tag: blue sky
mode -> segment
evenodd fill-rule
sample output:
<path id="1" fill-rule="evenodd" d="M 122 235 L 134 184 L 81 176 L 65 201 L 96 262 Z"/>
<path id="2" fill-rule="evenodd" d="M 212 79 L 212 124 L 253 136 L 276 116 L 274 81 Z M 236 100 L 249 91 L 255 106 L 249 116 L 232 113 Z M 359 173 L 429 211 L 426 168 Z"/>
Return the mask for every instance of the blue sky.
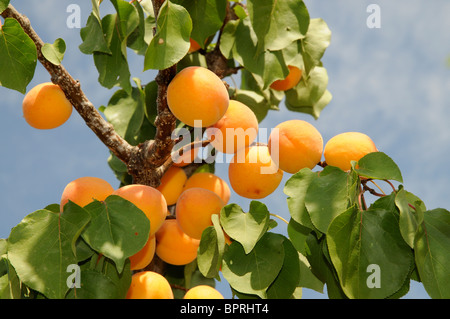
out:
<path id="1" fill-rule="evenodd" d="M 430 209 L 439 207 L 450 208 L 450 198 L 447 184 L 450 177 L 448 162 L 450 154 L 450 68 L 445 65 L 450 52 L 450 21 L 447 16 L 450 11 L 450 3 L 446 0 L 434 0 L 432 5 L 422 0 L 380 0 L 376 1 L 350 0 L 305 0 L 311 18 L 324 18 L 332 32 L 332 41 L 322 60 L 329 74 L 329 89 L 334 97 L 317 121 L 307 115 L 288 111 L 282 103 L 278 112 L 272 112 L 260 125 L 269 129 L 281 122 L 293 118 L 306 120 L 316 126 L 326 141 L 336 134 L 347 131 L 361 131 L 371 136 L 378 148 L 392 157 L 401 169 L 406 189 L 420 197 Z M 106 163 L 109 153 L 76 113 L 62 126 L 52 131 L 38 131 L 28 126 L 22 117 L 21 108 L 22 94 L 0 87 L 0 147 L 2 154 L 0 158 L 0 238 L 8 237 L 10 230 L 28 214 L 51 203 L 59 202 L 62 190 L 68 182 L 82 176 L 97 176 L 107 180 L 116 187 L 118 182 Z M 63 63 L 73 77 L 79 79 L 86 94 L 97 107 L 107 104 L 112 93 L 97 84 L 98 75 L 91 56 L 82 55 L 77 48 L 80 43 L 79 29 L 69 29 L 66 24 L 68 4 L 80 4 L 82 25 L 87 20 L 91 7 L 90 1 L 59 0 L 23 1 L 11 1 L 15 7 L 30 18 L 33 26 L 45 42 L 51 42 L 60 37 L 65 38 L 67 50 Z M 263 201 L 272 212 L 288 218 L 286 199 L 281 187 Z M 381 12 L 381 29 L 369 29 L 366 24 L 368 4 L 379 4 Z M 153 79 L 155 72 L 142 72 L 142 58 L 136 57 L 131 60 L 132 73 L 145 83 Z M 407 298 L 427 298 L 427 294 L 421 286 L 413 282 Z M 51 79 L 39 64 L 35 76 L 29 87 Z M 233 194 L 230 202 L 236 202 L 247 210 L 250 201 Z M 227 180 L 227 164 L 221 164 L 216 167 L 217 174 Z M 304 289 L 303 298 L 323 298 L 327 296 Z M 230 292 L 224 283 L 217 286 L 227 296 Z M 280 221 L 277 231 L 285 233 L 285 225 Z M 282 184 L 292 175 L 285 174 Z"/>

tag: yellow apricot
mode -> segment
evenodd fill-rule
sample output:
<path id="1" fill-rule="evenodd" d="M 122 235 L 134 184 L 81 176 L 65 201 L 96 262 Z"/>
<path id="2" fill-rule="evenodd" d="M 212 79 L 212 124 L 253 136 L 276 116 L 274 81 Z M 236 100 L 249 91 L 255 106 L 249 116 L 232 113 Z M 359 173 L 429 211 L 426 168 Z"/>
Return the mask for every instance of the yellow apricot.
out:
<path id="1" fill-rule="evenodd" d="M 208 138 L 212 140 L 211 145 L 223 153 L 234 154 L 239 150 L 248 146 L 256 139 L 258 131 L 258 121 L 255 114 L 247 105 L 235 100 L 230 100 L 228 108 L 224 116 L 219 121 L 209 128 L 207 130 Z"/>
<path id="2" fill-rule="evenodd" d="M 176 219 L 182 230 L 189 236 L 196 239 L 201 239 L 201 235 L 205 228 L 212 225 L 211 216 L 219 213 L 224 204 L 223 200 L 215 193 L 209 190 L 203 188 L 193 187 L 195 188 L 190 188 L 183 191 L 178 200 L 176 206 Z"/>
<path id="3" fill-rule="evenodd" d="M 190 39 L 190 47 L 188 53 L 190 53 L 195 52 L 201 48 L 201 47 L 198 42 L 191 38 Z"/>
<path id="4" fill-rule="evenodd" d="M 153 259 L 155 252 L 156 246 L 156 242 L 155 235 L 154 235 L 150 237 L 149 238 L 146 244 L 140 251 L 129 258 L 130 260 L 130 266 L 131 270 L 137 270 L 142 269 L 149 265 Z"/>
<path id="5" fill-rule="evenodd" d="M 237 194 L 243 197 L 253 199 L 260 199 L 265 197 L 274 192 L 279 185 L 283 177 L 283 173 L 273 161 L 271 157 L 267 146 L 256 145 L 237 152 L 229 165 L 228 175 L 231 187 Z"/>
<path id="6" fill-rule="evenodd" d="M 161 226 L 167 215 L 167 203 L 162 193 L 155 188 L 149 186 L 137 184 L 130 184 L 122 187 L 114 191 L 113 194 L 121 197 L 131 202 L 141 210 L 142 210 L 150 221 L 150 230 L 149 237 L 155 234 L 156 232 Z"/>
<path id="7" fill-rule="evenodd" d="M 307 122 L 302 120 L 288 120 L 277 125 L 271 133 L 268 143 L 271 155 L 275 163 L 278 163 L 280 169 L 286 172 L 293 174 L 306 167 L 312 169 L 319 163 L 322 157 L 323 147 L 323 139 L 320 133 L 314 126 Z"/>
<path id="8" fill-rule="evenodd" d="M 188 178 L 184 186 L 184 190 L 195 187 L 204 188 L 209 190 L 217 194 L 223 201 L 225 206 L 227 204 L 230 198 L 231 192 L 229 187 L 226 181 L 214 174 L 209 172 L 200 172 L 194 174 Z"/>
<path id="9" fill-rule="evenodd" d="M 171 166 L 163 176 L 161 179 L 161 184 L 157 188 L 163 195 L 166 200 L 167 205 L 171 205 L 175 204 L 179 196 L 183 190 L 184 185 L 187 179 L 187 176 L 183 169 L 175 166 Z"/>
<path id="10" fill-rule="evenodd" d="M 167 279 L 161 275 L 155 272 L 149 271 L 144 271 L 133 274 L 131 283 L 127 293 L 126 299 L 174 299 L 173 291 Z"/>
<path id="11" fill-rule="evenodd" d="M 286 91 L 292 88 L 297 85 L 301 78 L 302 74 L 302 70 L 297 67 L 288 65 L 288 70 L 289 68 L 289 73 L 285 79 L 281 80 L 277 80 L 273 82 L 270 86 L 272 89 L 280 91 Z"/>
<path id="12" fill-rule="evenodd" d="M 69 200 L 82 207 L 83 207 L 95 200 L 103 201 L 110 195 L 114 192 L 114 188 L 106 181 L 100 178 L 96 177 L 91 177 L 87 176 L 76 179 L 67 184 L 63 191 L 60 202 L 60 210 L 63 211 L 64 206 Z"/>
<path id="13" fill-rule="evenodd" d="M 217 290 L 214 288 L 210 286 L 206 285 L 198 285 L 188 290 L 184 296 L 183 299 L 224 299 L 223 295 Z"/>
<path id="14" fill-rule="evenodd" d="M 159 258 L 167 263 L 174 265 L 185 265 L 193 261 L 197 257 L 197 253 L 200 242 L 200 240 L 191 237 L 184 233 L 175 219 L 167 219 L 163 224 L 156 234 L 156 253 Z"/>
<path id="15" fill-rule="evenodd" d="M 228 107 L 229 101 L 229 97 L 227 89 L 221 79 L 214 73 L 205 67 L 191 66 L 183 69 L 174 77 L 168 86 L 167 93 L 167 100 L 169 108 L 176 118 L 189 126 L 206 127 L 210 126 L 217 122 L 225 113 Z M 195 123 L 196 120 L 200 122 Z"/>
<path id="16" fill-rule="evenodd" d="M 27 123 L 31 126 L 37 129 L 52 129 L 60 126 L 66 122 L 70 118 L 73 108 L 71 104 L 60 87 L 50 82 L 46 82 L 33 87 L 24 97 L 22 105 L 23 115 Z"/>
<path id="17" fill-rule="evenodd" d="M 326 144 L 324 150 L 324 157 L 327 164 L 329 165 L 338 167 L 343 170 L 346 171 L 351 169 L 351 161 L 357 161 L 369 153 L 378 151 L 374 143 L 370 137 L 363 133 L 357 132 L 345 132 L 332 137 Z"/>

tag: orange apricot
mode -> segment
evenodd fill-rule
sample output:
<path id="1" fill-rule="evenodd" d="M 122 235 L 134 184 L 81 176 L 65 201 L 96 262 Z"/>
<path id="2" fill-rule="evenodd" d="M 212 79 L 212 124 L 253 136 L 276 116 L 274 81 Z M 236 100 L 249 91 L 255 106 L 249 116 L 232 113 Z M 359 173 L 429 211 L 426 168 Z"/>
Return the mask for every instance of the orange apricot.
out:
<path id="1" fill-rule="evenodd" d="M 173 291 L 167 279 L 161 275 L 155 272 L 149 271 L 144 271 L 133 274 L 131 283 L 126 296 L 126 299 L 174 299 Z"/>
<path id="2" fill-rule="evenodd" d="M 274 192 L 279 185 L 283 177 L 283 173 L 274 162 L 271 157 L 267 146 L 260 145 L 256 145 L 237 152 L 230 163 L 228 172 L 230 184 L 233 190 L 239 195 L 246 198 L 255 199 L 260 199 L 265 197 Z"/>
<path id="3" fill-rule="evenodd" d="M 155 235 L 154 235 L 150 237 L 149 238 L 146 244 L 139 252 L 135 254 L 130 257 L 130 266 L 131 270 L 137 270 L 142 269 L 149 265 L 153 259 L 155 252 L 156 246 L 156 242 Z"/>
<path id="4" fill-rule="evenodd" d="M 163 176 L 161 179 L 161 184 L 157 188 L 163 195 L 166 200 L 167 205 L 171 205 L 175 204 L 179 196 L 183 190 L 184 185 L 187 179 L 187 176 L 183 169 L 175 166 L 171 166 Z"/>
<path id="5" fill-rule="evenodd" d="M 197 257 L 197 253 L 200 242 L 200 240 L 191 237 L 184 233 L 175 219 L 167 219 L 163 224 L 156 234 L 156 253 L 159 258 L 165 262 L 174 265 L 185 265 L 193 261 Z"/>
<path id="6" fill-rule="evenodd" d="M 155 188 L 149 186 L 137 184 L 130 184 L 122 187 L 114 191 L 113 194 L 121 197 L 131 202 L 141 210 L 142 210 L 150 221 L 150 229 L 149 238 L 156 233 L 156 232 L 161 226 L 167 215 L 167 203 L 162 193 Z"/>
<path id="7" fill-rule="evenodd" d="M 33 87 L 24 97 L 22 105 L 23 115 L 27 123 L 31 126 L 37 129 L 53 129 L 62 125 L 70 118 L 73 108 L 71 104 L 60 87 L 50 82 L 46 82 Z"/>
<path id="8" fill-rule="evenodd" d="M 357 161 L 369 153 L 378 151 L 374 143 L 370 137 L 363 133 L 357 132 L 345 132 L 332 137 L 326 144 L 324 150 L 324 157 L 327 164 L 329 165 L 338 167 L 343 170 L 346 171 L 351 169 L 351 161 Z"/>
<path id="9" fill-rule="evenodd" d="M 214 288 L 210 286 L 206 285 L 199 285 L 189 289 L 184 296 L 183 299 L 224 299 L 223 295 L 217 290 Z"/>
<path id="10" fill-rule="evenodd" d="M 204 188 L 209 190 L 217 194 L 223 201 L 225 206 L 227 204 L 231 196 L 231 192 L 227 182 L 218 176 L 212 173 L 208 172 L 199 172 L 190 176 L 187 180 L 184 186 L 184 190 L 195 187 Z"/>
<path id="11" fill-rule="evenodd" d="M 178 199 L 176 206 L 176 219 L 182 230 L 189 236 L 196 239 L 201 239 L 201 235 L 205 228 L 212 225 L 211 216 L 214 214 L 219 214 L 221 209 L 224 205 L 223 200 L 215 193 L 209 190 L 202 188 L 196 187 L 185 189 Z"/>
<path id="12" fill-rule="evenodd" d="M 208 137 L 211 141 L 212 146 L 223 153 L 234 154 L 240 149 L 244 148 L 251 144 L 256 139 L 258 131 L 258 121 L 255 114 L 247 105 L 235 100 L 230 100 L 228 108 L 224 116 L 219 121 L 209 128 L 207 130 Z"/>
<path id="13" fill-rule="evenodd" d="M 279 166 L 280 170 L 293 174 L 306 167 L 312 169 L 319 163 L 322 157 L 323 147 L 323 139 L 319 131 L 311 124 L 302 120 L 288 120 L 277 125 L 270 135 L 268 143 L 270 152 L 273 159 Z"/>
<path id="14" fill-rule="evenodd" d="M 100 178 L 87 176 L 76 179 L 67 184 L 63 191 L 60 202 L 60 208 L 62 212 L 64 207 L 64 206 L 69 200 L 82 207 L 83 207 L 95 200 L 103 201 L 110 195 L 114 192 L 114 188 L 106 181 Z"/>
<path id="15" fill-rule="evenodd" d="M 182 122 L 193 127 L 207 127 L 216 123 L 225 113 L 228 107 L 229 101 L 229 97 L 227 89 L 221 79 L 214 73 L 207 68 L 195 66 L 185 68 L 178 73 L 168 85 L 167 94 L 167 101 L 169 108 L 176 118 Z"/>
<path id="16" fill-rule="evenodd" d="M 194 39 L 190 38 L 190 47 L 188 53 L 192 53 L 195 52 L 201 48 L 200 44 L 196 41 Z"/>
<path id="17" fill-rule="evenodd" d="M 292 88 L 297 85 L 301 78 L 302 74 L 302 70 L 297 67 L 289 65 L 288 67 L 289 71 L 289 73 L 285 79 L 281 80 L 277 80 L 273 82 L 270 86 L 272 89 L 280 91 L 286 91 Z"/>

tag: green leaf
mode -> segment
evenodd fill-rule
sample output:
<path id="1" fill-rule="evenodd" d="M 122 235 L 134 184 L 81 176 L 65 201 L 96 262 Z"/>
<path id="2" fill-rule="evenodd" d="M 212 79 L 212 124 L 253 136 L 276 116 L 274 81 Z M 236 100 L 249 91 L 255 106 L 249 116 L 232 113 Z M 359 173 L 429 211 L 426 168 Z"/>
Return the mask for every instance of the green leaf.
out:
<path id="1" fill-rule="evenodd" d="M 93 52 L 94 60 L 95 65 L 99 73 L 99 77 L 98 80 L 100 84 L 106 88 L 111 89 L 115 86 L 120 85 L 126 92 L 131 92 L 131 87 L 130 78 L 131 76 L 126 56 L 123 51 L 126 49 L 122 46 L 126 43 L 121 32 L 120 25 L 118 22 L 118 14 L 111 14 L 105 16 L 102 20 L 102 29 L 107 41 L 107 45 L 111 53 L 98 52 L 98 51 Z"/>
<path id="2" fill-rule="evenodd" d="M 299 269 L 300 277 L 299 281 L 298 286 L 306 288 L 312 289 L 318 292 L 323 293 L 324 283 L 314 275 L 311 269 L 311 266 L 308 260 L 303 254 L 299 253 L 298 252 L 299 264 Z"/>
<path id="3" fill-rule="evenodd" d="M 136 1 L 132 2 L 135 6 L 139 16 L 139 23 L 135 30 L 130 34 L 127 40 L 127 46 L 136 52 L 137 54 L 144 55 L 150 42 L 153 37 L 153 29 L 156 25 L 154 16 L 152 15 L 145 17 L 144 11 L 140 3 Z"/>
<path id="4" fill-rule="evenodd" d="M 3 25 L 0 29 L 0 71 L 0 85 L 20 92 L 25 94 L 27 86 L 32 79 L 34 75 L 37 62 L 37 51 L 34 43 L 24 31 L 21 27 L 18 21 L 12 18 L 6 18 Z"/>
<path id="5" fill-rule="evenodd" d="M 273 0 L 248 0 L 247 5 L 249 16 L 258 39 L 259 44 L 262 48 L 275 51 L 283 49 L 292 42 L 304 37 L 308 29 L 309 21 L 309 13 L 303 1 L 293 0 L 285 0 L 281 1 Z"/>
<path id="6" fill-rule="evenodd" d="M 271 83 L 278 79 L 283 79 L 288 75 L 289 71 L 285 63 L 281 49 L 278 51 L 260 50 L 258 47 L 258 39 L 252 27 L 251 22 L 249 17 L 242 19 L 230 21 L 225 25 L 221 39 L 220 48 L 223 55 L 228 58 L 233 58 L 242 65 L 249 71 L 260 76 L 263 82 L 263 89 L 267 89 Z"/>
<path id="7" fill-rule="evenodd" d="M 256 295 L 262 298 L 266 298 L 266 290 L 275 279 L 283 266 L 284 258 L 284 251 L 283 242 L 285 239 L 283 235 L 271 233 L 265 233 L 257 243 L 252 251 L 246 254 L 244 248 L 239 242 L 235 241 L 228 247 L 223 256 L 222 273 L 225 278 L 233 289 L 242 293 Z"/>
<path id="8" fill-rule="evenodd" d="M 306 208 L 309 213 L 312 223 L 317 229 L 323 233 L 326 233 L 329 225 L 335 217 L 347 210 L 348 207 L 352 200 L 349 195 L 355 192 L 356 186 L 355 180 L 352 175 L 332 166 L 326 166 L 317 178 L 312 179 L 305 195 L 305 204 Z"/>
<path id="9" fill-rule="evenodd" d="M 366 155 L 358 161 L 357 167 L 355 170 L 359 175 L 368 178 L 383 180 L 393 180 L 397 181 L 401 183 L 403 182 L 402 176 L 400 170 L 396 164 L 389 156 L 382 152 L 373 152 Z"/>
<path id="10" fill-rule="evenodd" d="M 307 240 L 309 234 L 312 230 L 309 228 L 302 225 L 298 223 L 293 219 L 291 218 L 288 225 L 287 231 L 289 238 L 294 246 L 300 253 L 305 254 L 306 252 L 306 238 Z"/>
<path id="11" fill-rule="evenodd" d="M 250 209 L 248 213 L 245 213 L 239 205 L 235 204 L 231 204 L 223 207 L 220 213 L 220 221 L 225 232 L 232 238 L 237 241 L 243 246 L 245 253 L 249 253 L 261 237 L 267 230 L 270 216 L 266 206 L 262 203 L 257 201 L 251 201 L 250 205 Z"/>
<path id="12" fill-rule="evenodd" d="M 296 250 L 290 241 L 286 238 L 283 242 L 284 256 L 283 265 L 281 270 L 276 278 L 267 290 L 267 298 L 272 299 L 287 299 L 291 297 L 298 285 L 300 278 L 300 264 L 297 251 Z"/>
<path id="13" fill-rule="evenodd" d="M 311 229 L 315 228 L 311 221 L 311 219 L 305 205 L 305 200 L 307 191 L 311 183 L 314 179 L 319 178 L 318 173 L 312 171 L 308 168 L 304 168 L 295 174 L 290 177 L 286 183 L 284 189 L 284 193 L 288 196 L 287 201 L 288 206 L 290 214 L 293 220 L 303 226 Z"/>
<path id="14" fill-rule="evenodd" d="M 63 39 L 59 38 L 52 44 L 46 43 L 42 47 L 41 51 L 45 58 L 53 64 L 56 65 L 60 65 L 64 57 L 64 56 L 66 49 L 66 45 Z"/>
<path id="15" fill-rule="evenodd" d="M 82 234 L 82 238 L 95 250 L 101 253 L 114 261 L 119 272 L 122 272 L 126 259 L 133 255 L 142 249 L 147 242 L 150 230 L 150 221 L 142 211 L 130 202 L 116 195 L 111 195 L 103 202 L 95 201 L 84 208 L 91 214 L 92 220 Z"/>
<path id="16" fill-rule="evenodd" d="M 306 113 L 311 115 L 316 119 L 318 119 L 323 108 L 328 105 L 332 98 L 331 93 L 327 90 L 328 78 L 327 70 L 322 67 L 315 67 L 308 76 L 302 77 L 298 85 L 290 90 L 286 91 L 286 107 L 292 111 Z"/>
<path id="17" fill-rule="evenodd" d="M 225 247 L 225 237 L 223 232 L 220 226 L 218 214 L 213 214 L 211 218 L 212 218 L 213 226 L 210 226 L 205 229 L 202 234 L 197 257 L 198 268 L 203 275 L 208 278 L 213 278 L 217 276 L 220 268 Z"/>
<path id="18" fill-rule="evenodd" d="M 395 196 L 395 203 L 399 210 L 400 214 L 400 219 L 399 223 L 400 231 L 406 243 L 412 248 L 414 247 L 414 240 L 419 226 L 423 220 L 423 213 L 422 208 L 418 205 L 414 210 L 410 205 L 414 203 L 419 200 L 416 196 L 406 191 L 401 187 Z"/>
<path id="19" fill-rule="evenodd" d="M 56 214 L 47 210 L 40 210 L 28 215 L 16 226 L 12 229 L 8 241 L 8 257 L 21 281 L 29 287 L 43 294 L 48 298 L 63 298 L 68 290 L 67 279 L 69 275 L 66 271 L 68 266 L 72 264 L 77 264 L 76 250 L 75 245 L 80 234 L 90 220 L 89 214 L 82 208 L 71 202 L 65 206 L 64 213 Z"/>
<path id="20" fill-rule="evenodd" d="M 450 262 L 450 212 L 442 207 L 424 212 L 423 217 L 423 222 L 420 226 L 414 243 L 415 259 L 418 272 L 425 289 L 431 298 L 441 298 L 446 299 L 450 298 L 450 270 L 448 266 Z"/>
<path id="21" fill-rule="evenodd" d="M 187 10 L 183 7 L 168 0 L 161 6 L 157 21 L 157 31 L 150 44 L 145 55 L 144 67 L 144 71 L 150 69 L 155 69 L 160 70 L 168 68 L 180 61 L 187 53 L 190 47 L 190 35 L 192 28 L 192 21 Z"/>
<path id="22" fill-rule="evenodd" d="M 398 225 L 398 213 L 380 209 L 372 209 L 365 211 L 360 211 L 354 206 L 333 220 L 328 229 L 327 240 L 329 254 L 338 275 L 341 287 L 349 298 L 387 298 L 401 289 L 412 268 L 413 262 L 413 256 L 412 251 L 402 238 Z M 375 279 L 375 287 L 371 285 Z"/>
<path id="23" fill-rule="evenodd" d="M 204 45 L 207 38 L 215 34 L 221 27 L 225 18 L 227 2 L 226 0 L 178 0 L 174 2 L 186 8 L 192 20 L 192 28 L 191 37 L 204 48 Z"/>
<path id="24" fill-rule="evenodd" d="M 1 13 L 8 7 L 10 0 L 0 0 L 0 13 Z"/>
<path id="25" fill-rule="evenodd" d="M 144 95 L 140 89 L 133 87 L 130 94 L 124 90 L 120 90 L 116 91 L 109 101 L 108 105 L 104 111 L 104 113 L 107 119 L 113 126 L 117 133 L 131 144 L 136 145 L 137 143 L 137 136 L 143 123 L 144 117 L 144 107 L 145 99 Z"/>
<path id="26" fill-rule="evenodd" d="M 301 40 L 302 46 L 302 52 L 305 68 L 306 74 L 309 74 L 312 69 L 317 66 L 321 66 L 321 59 L 323 56 L 327 47 L 330 45 L 331 37 L 331 32 L 326 23 L 323 19 L 318 18 L 310 20 L 308 31 L 305 38 Z"/>

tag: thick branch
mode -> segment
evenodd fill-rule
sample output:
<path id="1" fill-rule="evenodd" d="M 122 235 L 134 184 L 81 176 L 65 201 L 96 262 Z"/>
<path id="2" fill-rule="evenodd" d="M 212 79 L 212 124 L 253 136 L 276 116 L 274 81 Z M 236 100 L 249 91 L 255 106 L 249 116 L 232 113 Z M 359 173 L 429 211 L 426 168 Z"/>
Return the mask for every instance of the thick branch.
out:
<path id="1" fill-rule="evenodd" d="M 79 81 L 75 80 L 62 65 L 55 65 L 48 61 L 43 55 L 41 50 L 44 43 L 38 35 L 33 29 L 28 18 L 20 13 L 11 5 L 1 14 L 5 18 L 13 18 L 17 20 L 26 34 L 32 39 L 36 46 L 38 59 L 51 76 L 51 81 L 56 84 L 59 85 L 75 109 L 80 115 L 88 126 L 109 149 L 120 159 L 127 164 L 135 148 L 129 144 L 120 136 L 116 133 L 112 125 L 105 120 L 103 118 L 92 103 L 91 103 L 82 90 Z"/>

